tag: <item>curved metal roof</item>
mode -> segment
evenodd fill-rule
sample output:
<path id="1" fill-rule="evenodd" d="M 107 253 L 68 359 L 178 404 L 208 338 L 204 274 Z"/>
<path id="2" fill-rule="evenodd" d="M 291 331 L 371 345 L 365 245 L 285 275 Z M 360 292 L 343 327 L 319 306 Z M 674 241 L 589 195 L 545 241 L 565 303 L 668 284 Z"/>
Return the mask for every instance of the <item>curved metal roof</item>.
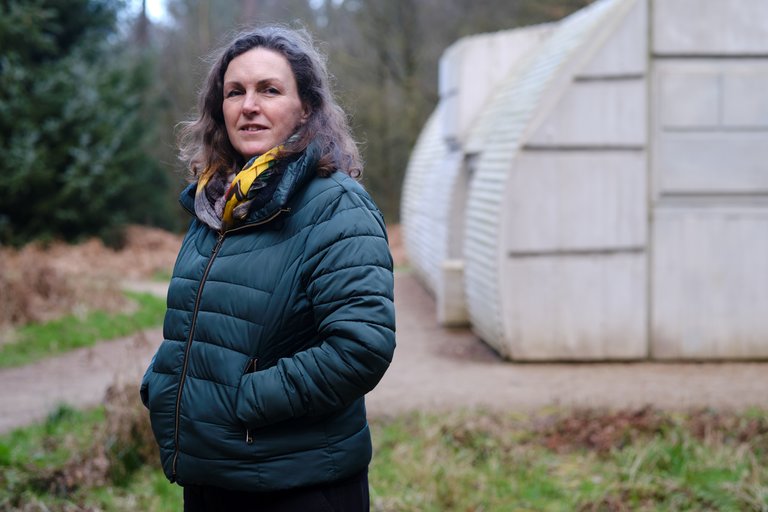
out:
<path id="1" fill-rule="evenodd" d="M 532 129 L 536 117 L 549 107 L 562 92 L 552 85 L 559 78 L 571 76 L 567 65 L 578 59 L 585 42 L 595 38 L 597 32 L 608 25 L 611 18 L 622 18 L 636 0 L 600 0 L 562 20 L 547 40 L 523 62 L 513 70 L 484 110 L 468 138 L 466 152 L 478 154 L 476 169 L 470 185 L 465 224 L 465 276 L 468 311 L 473 328 L 482 339 L 504 352 L 500 265 L 504 254 L 500 247 L 506 182 L 515 159 Z"/>

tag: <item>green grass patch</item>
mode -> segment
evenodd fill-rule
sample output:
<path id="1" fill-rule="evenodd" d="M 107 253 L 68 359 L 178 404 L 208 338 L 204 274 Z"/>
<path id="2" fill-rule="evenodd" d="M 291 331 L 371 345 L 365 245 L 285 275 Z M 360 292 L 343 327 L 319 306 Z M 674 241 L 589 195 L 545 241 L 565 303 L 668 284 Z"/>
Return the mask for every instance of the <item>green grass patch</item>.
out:
<path id="1" fill-rule="evenodd" d="M 109 447 L 115 440 L 115 434 L 108 431 L 107 415 L 104 406 L 82 412 L 62 405 L 41 424 L 19 429 L 0 437 L 0 510 L 41 510 L 64 511 L 87 510 L 120 511 L 175 511 L 180 509 L 181 488 L 170 484 L 156 465 L 144 465 L 117 484 L 111 476 L 115 473 L 109 466 L 115 462 L 115 457 L 110 457 Z"/>
<path id="2" fill-rule="evenodd" d="M 413 267 L 410 263 L 406 263 L 406 264 L 395 265 L 393 269 L 394 272 L 406 274 L 410 273 L 413 271 Z"/>
<path id="3" fill-rule="evenodd" d="M 753 413 L 735 415 L 700 412 L 678 415 L 647 411 L 633 415 L 565 413 L 562 417 L 528 418 L 520 416 L 462 412 L 445 415 L 414 415 L 371 424 L 376 448 L 370 476 L 373 509 L 381 512 L 496 511 L 716 511 L 768 510 L 768 422 L 763 415 L 755 419 Z"/>
<path id="4" fill-rule="evenodd" d="M 125 486 L 105 486 L 94 489 L 90 492 L 84 492 L 80 494 L 79 499 L 82 503 L 86 503 L 95 509 L 118 512 L 142 511 L 157 512 L 176 512 L 182 509 L 182 488 L 169 482 L 161 470 L 155 467 L 145 466 L 135 473 Z"/>
<path id="5" fill-rule="evenodd" d="M 675 414 L 646 409 L 622 413 L 594 411 L 550 411 L 531 416 L 470 411 L 443 414 L 414 414 L 371 422 L 375 450 L 370 472 L 372 510 L 380 512 L 481 511 L 768 511 L 768 421 L 763 410 L 737 414 L 703 410 Z M 108 406 L 84 413 L 65 408 L 52 415 L 46 423 L 0 437 L 0 510 L 40 510 L 169 511 L 181 509 L 181 488 L 168 483 L 155 462 L 140 466 L 122 479 L 69 477 L 93 471 L 104 451 L 97 448 L 122 437 L 109 432 L 112 424 L 125 426 L 128 417 L 146 418 L 123 411 L 123 416 L 109 418 L 118 408 Z M 134 438 L 137 448 L 147 444 Z M 100 474 L 115 474 L 103 469 Z"/>
<path id="6" fill-rule="evenodd" d="M 165 314 L 166 304 L 164 299 L 145 293 L 125 292 L 126 296 L 137 305 L 130 312 L 120 313 L 106 313 L 102 311 L 94 311 L 81 315 L 70 315 L 48 322 L 23 326 L 17 329 L 13 334 L 14 342 L 0 345 L 0 368 L 19 366 L 78 348 L 90 346 L 101 340 L 106 340 L 128 335 L 139 330 L 160 325 Z"/>
<path id="7" fill-rule="evenodd" d="M 151 281 L 155 282 L 164 283 L 169 283 L 172 277 L 172 269 L 163 270 L 158 270 L 153 273 L 151 277 Z"/>
<path id="8" fill-rule="evenodd" d="M 6 435 L 0 437 L 0 467 L 26 466 L 30 469 L 40 469 L 61 467 L 73 453 L 82 452 L 90 446 L 93 426 L 104 420 L 104 408 L 97 408 L 85 411 L 80 411 L 67 406 L 61 406 L 50 414 L 45 422 L 28 427 L 17 429 Z"/>

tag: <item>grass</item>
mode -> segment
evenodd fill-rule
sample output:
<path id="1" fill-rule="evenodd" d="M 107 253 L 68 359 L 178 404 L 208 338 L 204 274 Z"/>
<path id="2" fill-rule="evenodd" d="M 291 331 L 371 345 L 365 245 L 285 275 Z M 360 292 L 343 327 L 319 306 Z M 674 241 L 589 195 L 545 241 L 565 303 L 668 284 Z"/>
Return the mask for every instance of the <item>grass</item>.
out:
<path id="1" fill-rule="evenodd" d="M 116 484 L 113 480 L 114 471 L 110 471 L 110 464 L 114 464 L 114 451 L 109 450 L 111 437 L 104 432 L 106 417 L 104 406 L 82 412 L 62 405 L 42 424 L 16 430 L 0 438 L 0 511 L 29 510 L 72 511 L 93 510 L 116 511 L 176 511 L 181 503 L 181 488 L 169 484 L 160 470 L 151 465 L 145 465 L 132 472 L 131 477 Z"/>
<path id="2" fill-rule="evenodd" d="M 597 413 L 566 415 L 555 426 L 581 418 L 564 434 L 524 417 L 463 412 L 445 416 L 414 415 L 373 425 L 377 449 L 370 477 L 374 510 L 406 512 L 455 511 L 703 511 L 768 511 L 768 421 L 758 412 L 730 416 L 701 411 L 684 416 L 656 413 L 650 429 L 641 422 L 647 419 L 637 415 L 638 421 L 626 423 L 619 417 Z M 591 428 L 595 435 L 591 440 L 580 435 Z"/>
<path id="3" fill-rule="evenodd" d="M 163 270 L 156 270 L 152 275 L 150 279 L 152 282 L 167 283 L 171 281 L 172 275 L 172 269 L 165 269 Z"/>
<path id="4" fill-rule="evenodd" d="M 101 340 L 106 340 L 128 335 L 136 331 L 162 324 L 166 306 L 165 300 L 146 293 L 124 292 L 136 304 L 136 308 L 129 312 L 112 314 L 101 311 L 94 311 L 81 315 L 70 315 L 48 322 L 23 326 L 17 329 L 13 334 L 14 342 L 0 345 L 0 368 L 20 366 L 51 356 L 78 348 L 90 346 Z"/>
<path id="5" fill-rule="evenodd" d="M 16 430 L 0 438 L 0 466 L 7 467 L 22 464 L 38 470 L 59 467 L 67 461 L 72 453 L 83 451 L 89 446 L 92 426 L 103 420 L 104 416 L 103 407 L 83 412 L 62 405 L 52 413 L 45 422 Z"/>
<path id="6" fill-rule="evenodd" d="M 764 411 L 748 411 L 740 414 L 711 411 L 695 411 L 675 414 L 646 409 L 622 413 L 599 411 L 550 411 L 531 416 L 467 411 L 444 414 L 414 414 L 371 422 L 375 448 L 374 460 L 370 468 L 372 510 L 380 512 L 494 511 L 768 511 L 768 422 Z M 108 478 L 79 479 L 63 493 L 59 483 L 68 472 L 79 476 L 96 466 L 81 454 L 100 454 L 93 445 L 106 444 L 104 430 L 110 422 L 103 409 L 83 412 L 62 409 L 43 424 L 0 437 L 0 510 L 42 510 L 167 511 L 180 509 L 181 489 L 167 482 L 155 463 L 140 466 L 118 484 Z"/>

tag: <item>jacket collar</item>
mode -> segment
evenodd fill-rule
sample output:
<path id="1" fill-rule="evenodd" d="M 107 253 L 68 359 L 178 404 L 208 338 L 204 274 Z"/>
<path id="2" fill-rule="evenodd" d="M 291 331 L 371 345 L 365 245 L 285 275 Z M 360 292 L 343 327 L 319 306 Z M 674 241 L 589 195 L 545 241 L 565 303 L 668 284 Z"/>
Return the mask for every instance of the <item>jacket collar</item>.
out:
<path id="1" fill-rule="evenodd" d="M 319 150 L 314 144 L 310 144 L 307 149 L 287 165 L 271 198 L 263 207 L 249 213 L 247 220 L 236 228 L 244 227 L 249 224 L 260 223 L 269 218 L 285 207 L 295 193 L 316 175 L 316 165 L 319 159 Z M 184 209 L 196 217 L 194 202 L 196 187 L 196 182 L 188 185 L 181 193 L 179 201 Z"/>

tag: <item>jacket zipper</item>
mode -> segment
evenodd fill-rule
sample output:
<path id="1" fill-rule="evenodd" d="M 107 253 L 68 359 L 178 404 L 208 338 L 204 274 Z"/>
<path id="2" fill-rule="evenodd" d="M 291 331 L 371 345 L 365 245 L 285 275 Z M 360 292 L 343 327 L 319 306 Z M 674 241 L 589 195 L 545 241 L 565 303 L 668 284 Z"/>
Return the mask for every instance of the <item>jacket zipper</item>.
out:
<path id="1" fill-rule="evenodd" d="M 179 436 L 180 406 L 181 398 L 189 362 L 189 354 L 199 311 L 199 305 L 202 295 L 204 285 L 213 263 L 223 243 L 226 233 L 220 233 L 216 243 L 213 248 L 207 265 L 202 276 L 195 301 L 190 329 L 185 349 L 182 371 L 180 378 L 176 401 L 174 425 L 174 454 L 172 464 L 172 476 L 174 481 L 176 476 L 176 469 L 179 450 Z"/>
<path id="2" fill-rule="evenodd" d="M 236 232 L 240 231 L 265 224 L 270 222 L 279 216 L 284 213 L 289 213 L 291 210 L 291 208 L 280 208 L 268 217 L 256 222 L 245 224 L 231 229 L 226 232 L 227 234 Z"/>
<path id="3" fill-rule="evenodd" d="M 281 208 L 267 218 L 260 221 L 235 228 L 219 234 L 217 241 L 212 250 L 209 261 L 206 266 L 198 290 L 195 301 L 189 335 L 186 343 L 182 371 L 180 378 L 176 401 L 174 424 L 174 454 L 172 462 L 172 480 L 175 481 L 179 449 L 180 402 L 189 362 L 189 354 L 199 311 L 199 304 L 201 299 L 204 286 L 213 263 L 220 249 L 227 234 L 248 228 L 268 223 L 283 213 L 290 212 L 290 208 Z M 246 431 L 246 442 L 252 445 L 253 439 L 248 428 Z"/>

